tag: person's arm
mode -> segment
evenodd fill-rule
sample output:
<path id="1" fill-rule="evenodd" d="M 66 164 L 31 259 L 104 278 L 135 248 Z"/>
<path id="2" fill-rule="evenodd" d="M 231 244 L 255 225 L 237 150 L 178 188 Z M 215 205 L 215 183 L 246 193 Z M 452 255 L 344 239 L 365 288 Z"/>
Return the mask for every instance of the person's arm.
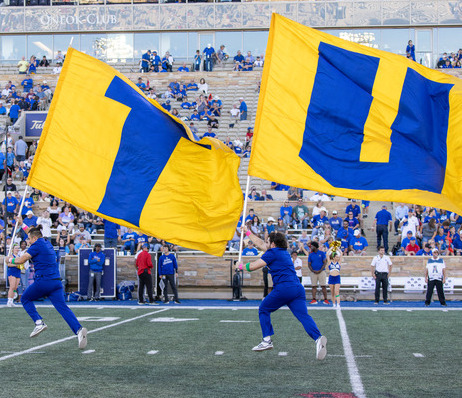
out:
<path id="1" fill-rule="evenodd" d="M 178 273 L 178 264 L 175 256 L 173 256 L 173 264 L 175 272 L 176 273 Z"/>
<path id="2" fill-rule="evenodd" d="M 428 268 L 426 268 L 425 271 L 425 282 L 428 283 Z M 443 275 L 444 277 L 444 272 Z"/>
<path id="3" fill-rule="evenodd" d="M 302 265 L 301 261 L 296 263 L 298 263 L 298 266 L 295 267 L 296 270 L 298 270 L 302 269 L 302 267 L 301 263 Z"/>
<path id="4" fill-rule="evenodd" d="M 246 235 L 247 235 L 257 248 L 258 248 L 263 251 L 265 251 L 267 250 L 267 246 L 263 240 L 259 237 L 256 235 L 252 233 L 253 232 L 246 227 L 248 226 L 243 226 L 243 230 Z"/>
<path id="5" fill-rule="evenodd" d="M 443 278 L 442 283 L 444 284 L 446 281 L 446 268 L 443 268 L 442 273 L 443 271 Z"/>
<path id="6" fill-rule="evenodd" d="M 327 263 L 327 257 L 325 257 L 323 261 L 323 265 L 319 271 L 318 273 L 320 273 L 325 270 Z"/>
<path id="7" fill-rule="evenodd" d="M 7 256 L 6 260 L 8 265 L 9 264 L 18 265 L 23 264 L 27 261 L 31 259 L 33 257 L 28 253 L 27 252 L 25 253 L 19 257 L 15 258 L 14 259 L 12 255 Z"/>
<path id="8" fill-rule="evenodd" d="M 147 260 L 147 264 L 148 268 L 153 268 L 152 259 L 151 260 L 151 255 L 148 255 Z M 147 253 L 149 254 L 148 251 Z"/>
<path id="9" fill-rule="evenodd" d="M 305 248 L 303 243 L 301 242 L 299 242 L 299 246 L 300 250 L 302 250 L 307 257 L 309 254 L 308 252 Z"/>
<path id="10" fill-rule="evenodd" d="M 371 274 L 374 279 L 376 279 L 375 270 L 375 256 L 373 260 L 372 259 L 371 268 Z"/>
<path id="11" fill-rule="evenodd" d="M 245 265 L 242 264 L 244 263 L 240 263 L 239 266 L 240 269 L 245 269 L 250 272 L 253 271 L 260 269 L 266 266 L 267 265 L 265 261 L 261 259 L 257 259 L 256 261 L 250 262 Z"/>
<path id="12" fill-rule="evenodd" d="M 393 265 L 391 261 L 392 260 L 389 260 L 389 264 L 388 271 L 389 276 L 390 276 L 392 272 Z"/>

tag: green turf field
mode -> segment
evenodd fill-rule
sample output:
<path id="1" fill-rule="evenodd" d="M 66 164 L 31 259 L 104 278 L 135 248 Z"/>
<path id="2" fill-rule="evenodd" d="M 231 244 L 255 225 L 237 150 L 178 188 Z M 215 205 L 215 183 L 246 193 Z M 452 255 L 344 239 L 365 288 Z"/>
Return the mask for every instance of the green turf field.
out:
<path id="1" fill-rule="evenodd" d="M 21 308 L 0 308 L 0 397 L 17 398 L 66 397 L 254 397 L 341 396 L 337 395 L 312 395 L 316 392 L 351 394 L 362 389 L 365 397 L 413 398 L 428 397 L 462 397 L 461 311 L 396 311 L 342 310 L 340 315 L 334 310 L 310 310 L 320 329 L 328 338 L 328 355 L 325 361 L 315 361 L 315 347 L 298 322 L 288 310 L 281 310 L 272 315 L 275 332 L 273 351 L 255 353 L 250 350 L 261 338 L 257 309 L 210 309 L 150 307 L 146 308 L 96 308 L 73 308 L 78 317 L 94 317 L 81 323 L 89 329 L 87 349 L 83 352 L 77 348 L 76 338 L 56 343 L 72 334 L 53 308 L 39 308 L 49 328 L 35 339 L 28 338 L 34 325 Z M 345 357 L 339 317 L 343 317 L 354 357 Z M 48 343 L 52 344 L 14 357 L 9 355 Z M 351 376 L 352 361 L 358 371 Z M 104 321 L 94 321 L 104 317 L 113 317 Z M 224 320 L 248 322 L 219 322 Z M 150 322 L 160 318 L 164 322 Z"/>

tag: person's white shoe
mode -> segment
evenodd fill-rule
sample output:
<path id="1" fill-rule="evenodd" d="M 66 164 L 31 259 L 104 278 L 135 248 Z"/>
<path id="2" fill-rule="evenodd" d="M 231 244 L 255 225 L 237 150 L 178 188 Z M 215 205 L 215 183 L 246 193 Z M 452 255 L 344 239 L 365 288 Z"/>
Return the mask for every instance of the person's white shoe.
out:
<path id="1" fill-rule="evenodd" d="M 336 306 L 336 303 L 333 303 L 333 308 L 336 308 L 337 304 Z"/>
<path id="2" fill-rule="evenodd" d="M 87 344 L 87 329 L 82 327 L 78 332 L 78 343 L 79 349 L 83 349 L 86 348 Z"/>
<path id="3" fill-rule="evenodd" d="M 43 331 L 47 329 L 47 325 L 43 322 L 40 324 L 36 325 L 34 329 L 30 335 L 31 338 L 36 336 L 42 332 Z"/>
<path id="4" fill-rule="evenodd" d="M 8 302 L 6 306 L 11 308 L 12 307 L 16 307 L 16 303 L 15 305 L 14 302 Z"/>
<path id="5" fill-rule="evenodd" d="M 253 351 L 263 351 L 273 349 L 273 344 L 271 340 L 268 341 L 262 340 L 262 342 L 258 345 L 252 348 Z"/>
<path id="6" fill-rule="evenodd" d="M 327 351 L 326 345 L 327 343 L 327 338 L 324 336 L 320 336 L 316 341 L 316 359 L 321 360 L 322 360 L 326 357 Z"/>

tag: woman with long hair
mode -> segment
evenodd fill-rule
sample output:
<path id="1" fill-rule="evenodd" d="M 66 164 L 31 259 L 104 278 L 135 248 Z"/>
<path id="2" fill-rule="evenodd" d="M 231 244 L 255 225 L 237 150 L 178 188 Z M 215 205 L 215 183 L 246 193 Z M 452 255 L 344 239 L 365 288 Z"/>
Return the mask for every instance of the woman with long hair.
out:
<path id="1" fill-rule="evenodd" d="M 340 248 L 340 241 L 333 241 L 328 251 L 327 252 L 327 256 L 330 261 L 328 268 L 329 272 L 328 284 L 330 288 L 332 299 L 333 304 L 333 308 L 340 308 L 340 295 L 339 295 L 341 280 L 340 275 L 342 252 Z"/>
<path id="2" fill-rule="evenodd" d="M 17 292 L 21 276 L 21 270 L 20 266 L 12 263 L 7 263 L 8 266 L 7 275 L 9 285 L 8 296 L 7 307 L 15 307 L 14 300 L 15 292 Z M 17 258 L 19 251 L 19 246 L 15 244 L 12 250 L 12 258 Z"/>

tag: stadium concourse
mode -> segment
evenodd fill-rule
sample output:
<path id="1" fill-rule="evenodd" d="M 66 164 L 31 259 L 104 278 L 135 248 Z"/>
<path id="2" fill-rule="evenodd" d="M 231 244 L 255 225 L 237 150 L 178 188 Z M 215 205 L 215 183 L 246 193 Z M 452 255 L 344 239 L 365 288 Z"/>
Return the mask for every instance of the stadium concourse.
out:
<path id="1" fill-rule="evenodd" d="M 164 98 L 169 86 L 176 83 L 188 85 L 193 80 L 197 83 L 204 79 L 208 87 L 206 95 L 209 101 L 221 101 L 221 116 L 217 117 L 219 127 L 210 129 L 217 138 L 225 142 L 229 139 L 235 149 L 240 147 L 241 165 L 239 171 L 239 178 L 244 191 L 249 157 L 244 152 L 251 150 L 251 137 L 249 131 L 254 125 L 258 99 L 261 70 L 246 72 L 236 72 L 231 70 L 229 63 L 222 68 L 216 68 L 214 72 L 142 74 L 133 71 L 134 65 L 114 65 L 136 84 L 141 84 L 150 89 L 149 94 L 154 94 L 161 105 L 170 101 L 171 112 L 176 109 L 189 126 L 192 109 L 183 109 L 180 102 L 173 98 Z M 237 255 L 235 250 L 228 250 L 225 257 L 219 259 L 178 247 L 177 253 L 180 266 L 179 282 L 182 287 L 181 292 L 184 298 L 228 298 L 230 281 L 230 263 Z M 344 283 L 342 294 L 344 299 L 353 300 L 370 299 L 372 295 L 372 285 L 370 267 L 371 260 L 376 253 L 376 236 L 373 222 L 375 213 L 385 204 L 394 217 L 396 203 L 371 202 L 368 217 L 363 217 L 361 229 L 369 245 L 364 257 L 345 257 L 342 272 Z M 394 267 L 392 283 L 394 298 L 423 300 L 425 257 L 393 257 Z M 250 184 L 260 195 L 264 189 L 273 196 L 273 201 L 249 201 L 249 209 L 253 208 L 261 221 L 261 233 L 271 216 L 276 221 L 280 215 L 280 209 L 288 198 L 288 191 L 271 190 L 271 182 L 252 177 Z M 449 300 L 460 298 L 462 271 L 457 257 L 450 256 L 445 259 L 448 269 L 449 282 L 446 287 Z M 119 243 L 119 252 L 117 281 L 136 279 L 132 269 L 133 259 L 123 249 Z M 76 268 L 77 260 L 72 247 L 67 247 L 65 257 L 69 290 L 76 290 L 78 281 Z M 261 298 L 263 282 L 260 272 L 245 276 L 246 295 L 250 298 Z M 346 208 L 351 202 L 346 198 L 332 197 L 322 204 L 330 217 L 335 210 L 344 219 Z M 58 78 L 46 68 L 38 68 L 37 74 L 32 76 L 35 84 L 48 84 L 53 92 Z M 0 85 L 4 86 L 9 80 L 19 88 L 23 75 L 12 74 L 8 66 L 0 66 Z M 36 217 L 50 206 L 50 199 L 43 192 L 31 207 Z M 246 121 L 229 113 L 235 104 L 238 108 L 242 97 L 247 104 L 248 114 Z M 103 243 L 104 232 L 99 225 L 98 228 L 89 228 L 91 233 L 91 244 Z M 205 120 L 193 121 L 199 137 L 208 132 L 210 121 Z M 298 242 L 302 231 L 291 223 L 286 226 L 289 239 Z M 316 204 L 308 199 L 316 192 L 304 190 L 303 197 L 311 217 Z M 391 233 L 389 239 L 390 250 L 401 243 L 401 235 Z M 309 283 L 306 257 L 301 257 L 303 262 L 303 282 L 308 289 Z M 188 102 L 198 101 L 200 91 L 188 91 Z M 58 248 L 59 242 L 55 224 L 51 231 L 54 245 Z M 26 182 L 15 179 L 14 183 L 19 192 L 23 191 Z M 7 116 L 0 116 L 4 125 L 8 123 Z M 444 71 L 460 76 L 457 70 Z M 310 224 L 306 230 L 311 237 L 312 230 Z M 79 218 L 79 210 L 75 209 L 75 217 Z M 68 231 L 71 239 L 76 231 Z M 296 206 L 296 201 L 291 201 L 290 206 Z M 16 141 L 18 135 L 12 135 Z"/>

